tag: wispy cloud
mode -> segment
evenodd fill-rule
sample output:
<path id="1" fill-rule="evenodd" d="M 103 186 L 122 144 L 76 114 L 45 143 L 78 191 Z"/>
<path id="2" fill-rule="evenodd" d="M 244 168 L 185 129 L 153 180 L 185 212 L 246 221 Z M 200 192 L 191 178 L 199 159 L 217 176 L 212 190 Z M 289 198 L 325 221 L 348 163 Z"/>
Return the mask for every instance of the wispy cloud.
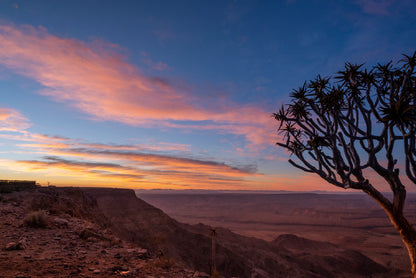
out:
<path id="1" fill-rule="evenodd" d="M 0 111 L 5 111 L 0 119 L 0 125 L 4 125 L 12 117 L 24 119 L 23 124 L 13 124 L 11 128 L 4 129 L 0 134 L 1 139 L 13 141 L 8 143 L 11 147 L 11 152 L 32 155 L 40 158 L 17 160 L 1 160 L 0 167 L 13 171 L 42 174 L 43 178 L 47 178 L 53 181 L 65 178 L 64 183 L 106 185 L 144 188 L 183 187 L 218 188 L 229 189 L 251 183 L 250 178 L 261 176 L 257 171 L 257 166 L 253 164 L 234 165 L 205 158 L 192 156 L 187 145 L 165 143 L 141 144 L 111 144 L 88 142 L 81 139 L 74 139 L 58 136 L 52 136 L 34 133 L 27 130 L 29 120 L 21 117 L 19 112 L 12 109 L 0 109 Z"/>
<path id="2" fill-rule="evenodd" d="M 356 0 L 355 3 L 356 3 L 362 8 L 364 12 L 368 14 L 381 15 L 387 15 L 391 14 L 394 6 L 401 1 L 395 0 Z"/>
<path id="3" fill-rule="evenodd" d="M 39 171 L 47 173 L 64 174 L 67 176 L 76 175 L 78 180 L 88 181 L 92 179 L 96 180 L 98 184 L 112 180 L 114 186 L 118 186 L 122 185 L 126 187 L 147 188 L 151 187 L 158 188 L 169 187 L 182 188 L 190 186 L 204 188 L 232 188 L 249 184 L 245 177 L 257 176 L 249 166 L 248 169 L 232 167 L 222 163 L 177 157 L 173 157 L 150 154 L 129 153 L 125 154 L 112 152 L 95 154 L 92 150 L 76 151 L 79 159 L 67 159 L 56 156 L 46 156 L 39 160 L 24 160 L 14 161 L 12 165 L 20 165 L 28 171 Z M 107 159 L 114 158 L 120 163 L 110 162 L 99 162 L 103 154 Z M 70 177 L 66 182 L 71 182 Z M 82 156 L 82 153 L 90 153 Z M 69 155 L 70 150 L 65 154 Z"/>
<path id="4" fill-rule="evenodd" d="M 73 39 L 61 38 L 50 34 L 42 27 L 36 28 L 29 26 L 0 25 L 0 64 L 20 74 L 35 80 L 45 87 L 40 93 L 55 100 L 72 106 L 90 115 L 97 120 L 117 121 L 135 126 L 165 126 L 170 127 L 221 130 L 221 132 L 242 135 L 252 144 L 271 144 L 273 135 L 273 124 L 270 118 L 270 113 L 258 106 L 240 105 L 230 101 L 207 102 L 204 98 L 185 89 L 175 86 L 175 81 L 152 76 L 145 76 L 139 68 L 126 62 L 126 58 L 117 53 L 118 46 L 109 43 L 97 42 L 87 43 Z M 192 121 L 194 125 L 183 125 L 184 121 Z M 161 61 L 159 67 L 165 67 Z M 262 134 L 257 136 L 252 134 Z"/>
<path id="5" fill-rule="evenodd" d="M 13 109 L 9 108 L 1 108 L 0 106 L 0 131 L 19 131 L 24 130 L 30 127 L 30 125 L 29 120 L 25 117 L 19 112 Z"/>
<path id="6" fill-rule="evenodd" d="M 148 53 L 143 51 L 142 53 L 141 51 L 142 61 L 143 63 L 148 66 L 153 70 L 162 71 L 168 70 L 170 69 L 168 65 L 167 64 L 160 61 L 156 62 L 155 62 L 149 57 Z"/>
<path id="7" fill-rule="evenodd" d="M 31 164 L 33 168 L 38 168 L 38 169 L 54 167 L 62 167 L 77 170 L 89 169 L 102 170 L 119 170 L 123 168 L 122 166 L 117 164 L 111 163 L 88 162 L 80 161 L 68 160 L 56 157 L 48 156 L 43 158 L 45 159 L 42 161 L 35 160 L 19 161 L 19 163 L 24 163 Z"/>
<path id="8" fill-rule="evenodd" d="M 224 176 L 252 176 L 256 175 L 257 169 L 256 165 L 251 165 L 235 166 L 220 162 L 200 158 L 188 157 L 176 153 L 168 154 L 161 153 L 154 149 L 147 149 L 146 146 L 134 145 L 127 145 L 117 146 L 109 144 L 96 144 L 77 142 L 66 143 L 52 142 L 16 144 L 18 147 L 42 152 L 46 155 L 51 155 L 69 157 L 78 157 L 81 159 L 85 159 L 105 161 L 121 161 L 122 164 L 137 167 L 150 167 L 153 169 L 159 169 L 165 171 L 178 171 L 191 173 L 196 172 L 210 174 L 220 174 Z"/>

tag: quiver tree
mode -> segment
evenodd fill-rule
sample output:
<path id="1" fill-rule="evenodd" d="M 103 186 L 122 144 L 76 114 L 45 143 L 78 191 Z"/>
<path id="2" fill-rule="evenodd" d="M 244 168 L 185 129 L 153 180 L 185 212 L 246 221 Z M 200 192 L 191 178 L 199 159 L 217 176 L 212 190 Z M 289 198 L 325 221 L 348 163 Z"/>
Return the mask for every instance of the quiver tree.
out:
<path id="1" fill-rule="evenodd" d="M 286 149 L 291 153 L 290 163 L 303 171 L 316 174 L 328 182 L 340 188 L 361 190 L 376 200 L 385 211 L 408 249 L 413 276 L 416 277 L 416 230 L 403 214 L 406 196 L 406 186 L 411 183 L 416 184 L 416 79 L 415 73 L 416 52 L 411 56 L 403 55 L 403 59 L 396 63 L 378 64 L 370 70 L 360 65 L 346 63 L 344 71 L 339 71 L 334 79 L 319 76 L 314 80 L 305 83 L 298 89 L 292 91 L 290 103 L 282 106 L 274 116 L 279 123 L 278 129 L 282 136 L 277 145 Z M 393 199 L 384 196 L 378 183 L 384 178 L 393 194 Z M 370 179 L 374 172 L 382 179 Z"/>

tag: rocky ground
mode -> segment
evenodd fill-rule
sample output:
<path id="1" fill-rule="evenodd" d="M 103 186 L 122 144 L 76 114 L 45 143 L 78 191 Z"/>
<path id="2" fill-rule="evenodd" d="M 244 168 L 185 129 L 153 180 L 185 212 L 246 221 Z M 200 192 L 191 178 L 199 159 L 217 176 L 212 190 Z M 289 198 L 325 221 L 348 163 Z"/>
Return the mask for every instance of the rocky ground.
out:
<path id="1" fill-rule="evenodd" d="M 203 224 L 189 225 L 178 222 L 159 209 L 138 198 L 133 190 L 109 188 L 39 187 L 23 189 L 13 188 L 2 191 L 0 185 L 0 277 L 158 277 L 209 277 L 211 253 L 211 227 Z M 381 265 L 358 251 L 319 241 L 312 240 L 291 234 L 281 235 L 272 242 L 236 234 L 227 229 L 217 228 L 215 238 L 216 268 L 223 277 L 260 278 L 335 278 L 400 277 L 401 272 L 394 267 Z M 13 189 L 22 191 L 9 192 Z"/>
<path id="2" fill-rule="evenodd" d="M 187 269 L 178 265 L 173 261 L 164 257 L 160 254 L 151 254 L 136 244 L 122 241 L 113 234 L 111 230 L 105 228 L 105 221 L 95 221 L 86 215 L 65 210 L 65 205 L 62 210 L 56 208 L 42 211 L 38 208 L 49 204 L 38 204 L 42 197 L 42 193 L 24 192 L 16 192 L 0 195 L 0 277 L 139 277 L 208 277 L 207 274 Z M 79 204 L 78 212 L 82 211 L 83 204 Z"/>

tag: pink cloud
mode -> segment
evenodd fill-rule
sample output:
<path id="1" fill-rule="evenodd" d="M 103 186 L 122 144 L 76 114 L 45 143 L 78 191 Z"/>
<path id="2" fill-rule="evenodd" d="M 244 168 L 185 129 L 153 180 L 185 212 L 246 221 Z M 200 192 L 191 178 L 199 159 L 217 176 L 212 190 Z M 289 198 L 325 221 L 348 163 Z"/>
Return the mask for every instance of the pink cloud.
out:
<path id="1" fill-rule="evenodd" d="M 7 108 L 1 108 L 0 106 L 0 131 L 21 131 L 27 129 L 30 125 L 29 120 L 17 111 L 13 109 Z"/>
<path id="2" fill-rule="evenodd" d="M 154 63 L 152 68 L 156 70 L 162 71 L 168 69 L 168 65 L 164 63 L 159 61 L 160 62 Z"/>
<path id="3" fill-rule="evenodd" d="M 189 93 L 189 91 L 175 87 L 168 81 L 160 78 L 145 76 L 140 69 L 126 61 L 125 57 L 119 54 L 119 46 L 98 41 L 87 43 L 75 39 L 61 38 L 50 34 L 42 27 L 36 28 L 29 26 L 0 25 L 0 64 L 20 74 L 35 80 L 45 87 L 40 93 L 55 100 L 72 106 L 90 115 L 97 120 L 117 121 L 135 126 L 146 126 L 155 125 L 182 128 L 200 128 L 216 130 L 223 132 L 245 136 L 246 140 L 253 144 L 269 144 L 273 136 L 273 122 L 270 118 L 270 113 L 258 106 L 239 105 L 230 101 L 212 103 Z M 196 124 L 190 126 L 180 125 L 177 121 L 191 121 Z M 160 62 L 160 68 L 166 65 Z"/>
<path id="4" fill-rule="evenodd" d="M 159 62 L 155 62 L 149 58 L 149 54 L 146 52 L 142 51 L 140 54 L 143 56 L 142 62 L 150 68 L 154 70 L 161 71 L 168 70 L 170 69 L 168 65 L 160 61 Z"/>
<path id="5" fill-rule="evenodd" d="M 362 8 L 365 13 L 371 14 L 382 15 L 386 15 L 390 14 L 390 7 L 398 1 L 396 0 L 356 0 L 355 2 Z"/>
<path id="6" fill-rule="evenodd" d="M 157 181 L 163 184 L 168 182 L 176 186 L 191 184 L 194 185 L 198 184 L 227 185 L 247 182 L 244 178 L 263 176 L 257 172 L 257 165 L 232 165 L 203 158 L 197 158 L 184 154 L 187 145 L 180 145 L 164 143 L 137 145 L 123 145 L 92 143 L 63 137 L 38 134 L 33 134 L 29 132 L 15 134 L 0 134 L 0 138 L 25 142 L 16 144 L 17 147 L 26 150 L 24 153 L 35 153 L 44 156 L 44 160 L 16 161 L 16 165 L 26 165 L 28 171 L 34 170 L 53 171 L 63 170 L 73 172 L 79 177 L 83 176 L 88 177 L 92 175 L 97 179 L 111 176 L 113 180 L 131 178 L 135 175 L 142 177 L 146 176 L 146 182 L 152 182 L 156 186 Z M 70 157 L 77 160 L 66 159 Z"/>
<path id="7" fill-rule="evenodd" d="M 24 131 L 16 129 L 17 134 L 10 134 L 0 133 L 0 138 L 17 141 L 30 142 L 22 144 L 23 143 L 16 144 L 16 146 L 30 149 L 45 149 L 49 150 L 54 149 L 68 149 L 72 148 L 83 149 L 90 149 L 108 151 L 129 151 L 164 152 L 169 151 L 187 153 L 189 152 L 189 145 L 162 142 L 150 144 L 131 144 L 127 145 L 113 144 L 93 143 L 89 143 L 79 139 L 78 140 L 56 136 L 51 136 Z"/>

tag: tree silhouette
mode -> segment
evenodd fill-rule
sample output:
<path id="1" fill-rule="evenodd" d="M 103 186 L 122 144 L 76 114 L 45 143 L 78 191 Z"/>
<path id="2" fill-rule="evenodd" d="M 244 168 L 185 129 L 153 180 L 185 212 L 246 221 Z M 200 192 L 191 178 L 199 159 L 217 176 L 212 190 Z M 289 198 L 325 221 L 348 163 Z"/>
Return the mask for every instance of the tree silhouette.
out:
<path id="1" fill-rule="evenodd" d="M 416 230 L 403 214 L 406 196 L 406 183 L 416 183 L 416 80 L 415 73 L 416 52 L 410 56 L 406 55 L 397 63 L 378 64 L 369 71 L 361 65 L 346 63 L 344 71 L 339 71 L 334 79 L 319 76 L 314 80 L 305 83 L 298 89 L 293 90 L 290 103 L 282 106 L 280 110 L 273 115 L 279 123 L 278 130 L 283 136 L 278 145 L 288 150 L 296 159 L 288 159 L 292 165 L 306 172 L 318 174 L 321 178 L 338 187 L 361 190 L 376 200 L 385 211 L 400 235 L 407 248 L 411 262 L 412 276 L 416 278 Z M 394 198 L 389 198 L 381 192 L 376 180 L 370 178 L 374 172 L 388 183 Z"/>

